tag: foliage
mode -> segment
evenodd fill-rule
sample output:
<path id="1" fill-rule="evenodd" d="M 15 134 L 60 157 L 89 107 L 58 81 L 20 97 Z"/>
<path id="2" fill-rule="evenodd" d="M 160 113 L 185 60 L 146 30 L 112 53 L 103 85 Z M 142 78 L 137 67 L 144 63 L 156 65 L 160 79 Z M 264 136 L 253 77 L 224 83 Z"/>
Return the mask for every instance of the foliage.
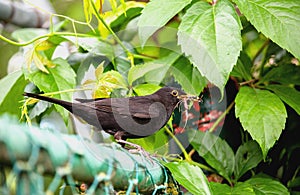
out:
<path id="1" fill-rule="evenodd" d="M 204 92 L 203 103 L 193 105 L 194 110 L 201 112 L 194 126 L 185 126 L 188 138 L 193 149 L 189 154 L 174 135 L 169 133 L 182 150 L 184 161 L 172 158 L 175 162 L 165 163 L 179 183 L 193 194 L 288 194 L 288 190 L 295 193 L 300 189 L 299 180 L 300 161 L 292 162 L 299 148 L 299 133 L 300 95 L 299 88 L 300 82 L 299 51 L 300 1 L 288 0 L 209 0 L 205 1 L 179 0 L 164 1 L 160 0 L 153 0 L 146 4 L 133 1 L 121 2 L 118 7 L 115 1 L 111 1 L 111 11 L 102 12 L 102 1 L 84 0 L 84 13 L 87 22 L 85 26 L 89 29 L 94 25 L 90 33 L 77 32 L 76 24 L 85 24 L 72 20 L 74 32 L 64 32 L 59 24 L 52 26 L 49 31 L 37 29 L 22 29 L 14 32 L 13 37 L 20 42 L 16 42 L 1 38 L 14 45 L 25 46 L 26 59 L 21 71 L 9 75 L 1 80 L 0 111 L 18 114 L 16 103 L 12 106 L 7 106 L 22 99 L 20 94 L 25 91 L 41 92 L 66 100 L 72 100 L 72 92 L 86 90 L 95 98 L 112 97 L 120 97 L 150 94 L 163 85 L 181 86 L 186 92 L 199 95 L 203 91 L 207 91 L 211 85 L 218 87 L 221 95 L 217 101 L 229 101 L 227 109 L 221 114 L 212 109 L 203 115 L 207 97 Z M 141 140 L 132 141 L 140 144 L 148 150 L 156 150 L 163 155 L 169 152 L 169 147 L 162 147 L 170 143 L 163 129 L 156 134 Z M 49 107 L 45 103 L 33 119 L 39 123 L 46 113 L 57 111 L 61 114 L 69 128 L 68 112 L 59 107 Z M 66 43 L 77 48 L 76 52 L 68 53 L 66 59 L 60 58 L 55 55 L 57 47 Z M 216 183 L 209 181 L 212 173 L 222 178 Z M 225 125 L 219 137 L 217 129 L 224 121 L 226 115 Z M 26 104 L 23 108 L 23 114 L 29 119 Z M 32 110 L 38 110 L 37 105 L 29 105 Z M 86 78 L 91 69 L 95 74 Z M 172 129 L 174 125 L 170 121 L 167 126 Z M 207 116 L 216 118 L 206 120 Z M 178 133 L 180 127 L 173 129 Z M 229 126 L 227 121 L 233 121 Z"/>

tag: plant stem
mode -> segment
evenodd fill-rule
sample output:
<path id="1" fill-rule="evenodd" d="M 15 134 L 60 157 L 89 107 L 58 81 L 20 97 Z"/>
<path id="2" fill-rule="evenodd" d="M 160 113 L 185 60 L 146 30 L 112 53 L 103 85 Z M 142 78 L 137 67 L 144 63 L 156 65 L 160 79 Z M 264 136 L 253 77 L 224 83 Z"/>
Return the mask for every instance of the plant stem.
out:
<path id="1" fill-rule="evenodd" d="M 234 105 L 234 101 L 232 102 L 231 103 L 226 109 L 225 112 L 223 112 L 221 116 L 217 119 L 209 130 L 209 132 L 213 132 L 219 124 L 225 117 L 229 112 L 233 106 Z"/>
<path id="2" fill-rule="evenodd" d="M 172 137 L 182 152 L 186 161 L 193 165 L 200 167 L 202 169 L 204 169 L 211 172 L 215 172 L 215 171 L 207 166 L 194 161 L 193 161 L 183 146 L 173 133 L 166 127 L 165 128 L 166 132 Z"/>
<path id="3" fill-rule="evenodd" d="M 266 46 L 267 47 L 269 44 L 270 40 L 268 38 L 264 43 L 259 49 L 255 55 L 252 61 L 253 63 L 251 64 L 254 64 L 256 58 L 262 53 Z M 259 76 L 261 77 L 263 75 L 264 65 L 263 65 L 265 61 L 265 56 L 266 58 L 265 53 L 262 58 L 261 63 L 259 69 L 260 67 Z"/>
<path id="4" fill-rule="evenodd" d="M 255 60 L 264 49 L 269 43 L 270 41 L 268 38 L 259 49 L 256 53 L 253 58 L 253 62 L 252 60 L 253 64 Z"/>
<path id="5" fill-rule="evenodd" d="M 131 55 L 131 53 L 126 47 L 115 33 L 111 28 L 104 20 L 99 13 L 93 1 L 91 0 L 90 1 L 90 2 L 92 6 L 95 13 L 96 18 L 102 22 L 102 23 L 105 27 L 112 35 L 114 38 L 118 43 L 124 50 L 129 55 Z"/>
<path id="6" fill-rule="evenodd" d="M 132 54 L 133 57 L 139 59 L 149 60 L 153 60 L 155 58 L 147 56 L 138 54 Z"/>
<path id="7" fill-rule="evenodd" d="M 184 156 L 185 159 L 190 162 L 191 160 L 192 162 L 192 160 L 181 143 L 180 142 L 176 137 L 170 130 L 170 129 L 165 126 L 165 131 L 170 135 L 172 139 L 174 139 L 175 142 L 178 146 L 182 152 Z"/>
<path id="8" fill-rule="evenodd" d="M 191 164 L 199 167 L 202 169 L 212 172 L 216 172 L 216 171 L 205 165 L 194 161 L 187 161 Z"/>
<path id="9" fill-rule="evenodd" d="M 2 40 L 10 44 L 17 46 L 26 46 L 40 39 L 47 38 L 54 36 L 69 36 L 86 37 L 93 37 L 90 35 L 86 34 L 82 34 L 66 32 L 53 32 L 55 33 L 50 33 L 43 35 L 37 37 L 29 41 L 20 43 L 9 39 L 1 35 L 0 36 L 0 40 Z"/>

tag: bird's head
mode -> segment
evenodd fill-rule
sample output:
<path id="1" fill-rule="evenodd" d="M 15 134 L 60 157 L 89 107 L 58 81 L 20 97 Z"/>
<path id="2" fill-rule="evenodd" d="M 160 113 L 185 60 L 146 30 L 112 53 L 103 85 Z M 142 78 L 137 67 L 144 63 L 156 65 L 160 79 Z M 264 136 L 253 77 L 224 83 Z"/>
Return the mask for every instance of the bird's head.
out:
<path id="1" fill-rule="evenodd" d="M 155 93 L 157 94 L 164 99 L 167 99 L 172 102 L 177 103 L 181 101 L 191 100 L 194 101 L 199 101 L 199 97 L 198 96 L 186 94 L 183 90 L 177 88 L 171 87 L 164 87 L 160 89 Z"/>

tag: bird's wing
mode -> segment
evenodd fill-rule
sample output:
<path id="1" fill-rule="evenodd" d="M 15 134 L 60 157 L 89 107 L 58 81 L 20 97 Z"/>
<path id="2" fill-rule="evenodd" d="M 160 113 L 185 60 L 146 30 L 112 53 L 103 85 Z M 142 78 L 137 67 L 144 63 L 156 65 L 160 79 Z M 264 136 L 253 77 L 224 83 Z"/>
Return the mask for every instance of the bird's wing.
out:
<path id="1" fill-rule="evenodd" d="M 107 98 L 102 98 L 90 99 L 86 99 L 76 98 L 75 100 L 81 103 L 94 102 L 98 100 L 102 100 Z"/>
<path id="2" fill-rule="evenodd" d="M 160 113 L 160 107 L 156 107 L 158 106 L 154 104 L 153 100 L 150 100 L 146 98 L 132 98 L 128 99 L 124 98 L 117 98 L 113 99 L 103 99 L 99 101 L 95 102 L 89 102 L 89 104 L 95 105 L 93 106 L 97 111 L 104 112 L 110 112 L 126 117 L 130 116 L 138 118 L 148 119 L 156 117 L 159 117 Z M 151 110 L 150 108 L 151 105 Z"/>

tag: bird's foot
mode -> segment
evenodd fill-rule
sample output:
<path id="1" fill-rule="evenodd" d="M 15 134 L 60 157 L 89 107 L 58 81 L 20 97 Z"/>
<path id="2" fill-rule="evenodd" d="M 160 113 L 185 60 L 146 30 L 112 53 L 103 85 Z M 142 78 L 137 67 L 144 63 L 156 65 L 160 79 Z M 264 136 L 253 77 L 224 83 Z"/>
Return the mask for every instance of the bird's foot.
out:
<path id="1" fill-rule="evenodd" d="M 117 140 L 116 141 L 122 145 L 128 144 L 126 145 L 133 147 L 128 149 L 129 152 L 135 154 L 133 153 L 138 153 L 143 155 L 144 156 L 148 159 L 153 163 L 151 157 L 150 153 L 147 152 L 144 148 L 137 144 L 132 143 L 121 139 Z"/>

